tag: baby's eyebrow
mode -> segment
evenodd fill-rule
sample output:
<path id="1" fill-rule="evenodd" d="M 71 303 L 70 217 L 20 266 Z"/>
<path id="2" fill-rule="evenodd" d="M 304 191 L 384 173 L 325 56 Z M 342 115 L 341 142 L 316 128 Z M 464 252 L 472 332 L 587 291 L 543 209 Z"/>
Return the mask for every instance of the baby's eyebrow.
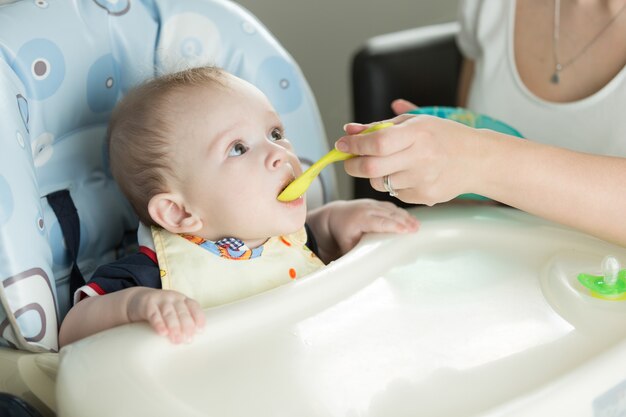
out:
<path id="1" fill-rule="evenodd" d="M 230 143 L 231 137 L 230 133 L 234 130 L 237 125 L 234 125 L 226 128 L 219 131 L 212 135 L 211 134 L 209 138 L 210 144 L 209 142 L 208 148 L 209 152 L 218 147 L 224 143 L 227 145 Z"/>
<path id="2" fill-rule="evenodd" d="M 268 110 L 267 113 L 270 119 L 274 119 L 272 123 L 284 129 L 284 127 L 281 119 L 279 115 L 273 110 Z"/>

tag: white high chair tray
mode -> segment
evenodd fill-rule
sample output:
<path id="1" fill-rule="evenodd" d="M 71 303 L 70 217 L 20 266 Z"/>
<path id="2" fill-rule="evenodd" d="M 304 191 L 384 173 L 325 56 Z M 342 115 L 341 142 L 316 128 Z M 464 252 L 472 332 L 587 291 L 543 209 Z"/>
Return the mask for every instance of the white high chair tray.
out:
<path id="1" fill-rule="evenodd" d="M 626 249 L 512 209 L 491 207 L 422 207 L 413 212 L 423 222 L 419 232 L 411 235 L 370 235 L 345 257 L 307 278 L 236 303 L 208 310 L 206 329 L 189 345 L 173 345 L 143 324 L 129 325 L 98 334 L 63 349 L 57 384 L 59 416 L 321 416 L 575 416 L 602 416 L 625 406 L 622 399 L 626 390 L 626 301 L 604 301 L 590 297 L 576 279 L 578 272 L 598 273 L 602 258 L 610 253 L 625 263 Z"/>

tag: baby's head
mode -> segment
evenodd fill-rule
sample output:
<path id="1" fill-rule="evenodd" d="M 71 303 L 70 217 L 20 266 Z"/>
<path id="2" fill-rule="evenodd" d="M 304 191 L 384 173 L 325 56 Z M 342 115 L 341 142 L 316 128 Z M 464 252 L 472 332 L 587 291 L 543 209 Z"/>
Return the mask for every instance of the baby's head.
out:
<path id="1" fill-rule="evenodd" d="M 262 92 L 247 82 L 216 68 L 205 67 L 186 70 L 153 79 L 130 91 L 119 103 L 112 114 L 108 136 L 111 169 L 114 177 L 144 224 L 160 226 L 173 233 L 194 234 L 213 241 L 227 236 L 239 238 L 250 246 L 255 246 L 271 236 L 292 233 L 304 225 L 307 206 L 302 198 L 289 203 L 281 203 L 275 198 L 288 183 L 301 173 L 301 166 L 289 142 L 284 136 L 284 129 L 278 115 Z"/>

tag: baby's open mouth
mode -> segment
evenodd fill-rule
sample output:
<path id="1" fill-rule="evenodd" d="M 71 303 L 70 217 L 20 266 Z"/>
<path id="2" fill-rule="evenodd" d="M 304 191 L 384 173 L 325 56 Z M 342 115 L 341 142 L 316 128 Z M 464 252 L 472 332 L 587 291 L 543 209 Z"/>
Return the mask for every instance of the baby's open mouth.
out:
<path id="1" fill-rule="evenodd" d="M 285 181 L 279 191 L 277 195 L 278 195 L 284 191 L 287 187 L 288 186 L 294 181 L 296 177 L 294 175 L 290 175 Z"/>

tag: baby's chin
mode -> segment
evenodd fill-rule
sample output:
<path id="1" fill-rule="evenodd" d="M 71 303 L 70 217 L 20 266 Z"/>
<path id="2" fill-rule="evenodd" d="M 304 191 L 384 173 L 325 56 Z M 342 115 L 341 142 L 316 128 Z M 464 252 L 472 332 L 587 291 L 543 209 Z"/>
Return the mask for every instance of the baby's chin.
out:
<path id="1" fill-rule="evenodd" d="M 290 227 L 281 228 L 275 231 L 270 237 L 273 236 L 288 235 L 293 234 L 297 232 L 303 228 L 305 224 L 304 219 L 303 221 L 293 225 L 288 226 Z"/>
<path id="2" fill-rule="evenodd" d="M 251 249 L 255 248 L 264 244 L 270 238 L 278 236 L 287 236 L 295 233 L 301 230 L 304 226 L 305 222 L 305 218 L 300 222 L 294 222 L 289 224 L 285 224 L 284 227 L 280 227 L 264 230 L 259 230 L 254 233 L 255 237 L 251 237 L 249 233 L 247 238 L 240 236 L 232 236 L 239 239 L 240 239 Z"/>

